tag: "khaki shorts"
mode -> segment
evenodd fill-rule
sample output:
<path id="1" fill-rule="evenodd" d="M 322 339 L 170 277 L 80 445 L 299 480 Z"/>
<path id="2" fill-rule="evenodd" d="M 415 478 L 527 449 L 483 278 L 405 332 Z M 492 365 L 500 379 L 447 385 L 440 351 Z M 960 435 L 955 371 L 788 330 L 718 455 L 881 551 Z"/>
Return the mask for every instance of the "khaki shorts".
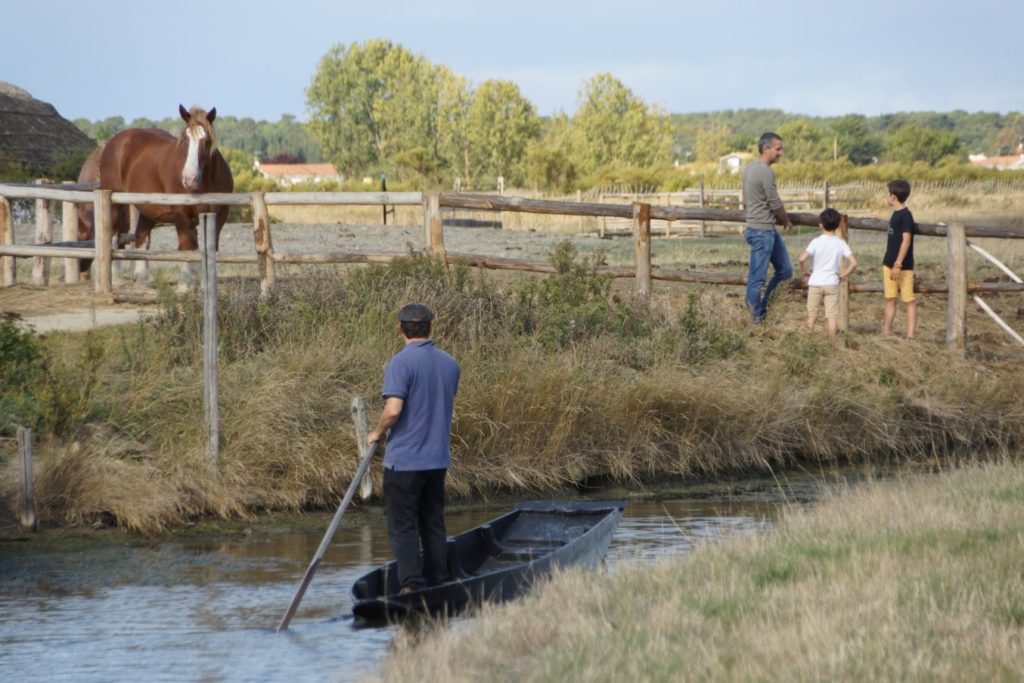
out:
<path id="1" fill-rule="evenodd" d="M 837 319 L 839 308 L 839 285 L 829 285 L 827 286 L 809 286 L 808 291 L 807 308 L 808 316 L 816 316 L 818 310 L 824 301 L 825 317 L 828 320 Z"/>
<path id="2" fill-rule="evenodd" d="M 915 300 L 914 287 L 914 274 L 913 270 L 901 270 L 898 280 L 893 280 L 891 276 L 892 271 L 889 267 L 883 266 L 883 277 L 884 297 L 887 299 L 895 299 L 899 293 L 903 302 L 911 302 Z"/>

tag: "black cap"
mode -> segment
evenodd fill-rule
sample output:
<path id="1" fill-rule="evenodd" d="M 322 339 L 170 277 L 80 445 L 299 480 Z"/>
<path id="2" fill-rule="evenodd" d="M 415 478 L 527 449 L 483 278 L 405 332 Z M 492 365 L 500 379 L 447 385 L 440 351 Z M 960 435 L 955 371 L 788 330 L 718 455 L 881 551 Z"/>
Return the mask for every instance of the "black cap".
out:
<path id="1" fill-rule="evenodd" d="M 433 320 L 434 316 L 430 309 L 423 304 L 413 303 L 405 306 L 398 312 L 398 320 L 401 322 L 429 322 Z"/>

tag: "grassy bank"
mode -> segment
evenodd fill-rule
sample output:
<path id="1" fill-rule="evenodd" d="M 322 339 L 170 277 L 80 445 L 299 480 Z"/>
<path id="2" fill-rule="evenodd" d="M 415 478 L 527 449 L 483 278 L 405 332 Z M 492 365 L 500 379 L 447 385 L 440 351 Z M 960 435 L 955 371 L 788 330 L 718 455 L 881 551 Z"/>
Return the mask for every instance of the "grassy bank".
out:
<path id="1" fill-rule="evenodd" d="M 466 629 L 440 630 L 418 642 L 408 638 L 384 666 L 382 680 L 403 681 L 427 677 L 456 681 L 503 680 L 550 681 L 791 680 L 1018 680 L 1024 665 L 1024 579 L 1019 568 L 1024 546 L 1024 467 L 999 465 L 866 485 L 828 499 L 810 510 L 793 509 L 774 532 L 701 547 L 689 556 L 651 565 L 629 566 L 612 576 L 578 572 L 562 573 L 531 598 L 499 608 L 489 608 Z"/>
<path id="2" fill-rule="evenodd" d="M 221 457 L 216 466 L 206 460 L 201 397 L 201 308 L 197 294 L 179 303 L 167 294 L 163 312 L 154 323 L 37 339 L 7 330 L 0 341 L 1 508 L 14 509 L 18 482 L 12 433 L 15 422 L 37 430 L 36 498 L 45 524 L 81 524 L 103 519 L 146 534 L 200 516 L 243 517 L 259 511 L 333 507 L 348 484 L 358 461 L 349 409 L 352 396 L 369 396 L 375 417 L 383 366 L 399 346 L 393 314 L 405 301 L 422 300 L 438 312 L 437 342 L 458 357 L 464 373 L 455 416 L 450 492 L 459 497 L 572 489 L 608 479 L 639 484 L 655 477 L 698 477 L 873 460 L 971 457 L 977 451 L 1015 455 L 1024 439 L 1024 419 L 1018 406 L 1022 356 L 994 328 L 968 341 L 974 350 L 967 360 L 954 359 L 943 347 L 944 298 L 922 300 L 919 343 L 877 337 L 880 302 L 874 296 L 854 299 L 854 327 L 837 349 L 821 335 L 803 335 L 803 294 L 783 291 L 768 325 L 752 327 L 732 288 L 660 286 L 647 306 L 592 270 L 599 257 L 583 257 L 567 245 L 552 256 L 559 275 L 497 279 L 416 256 L 388 266 L 338 268 L 284 278 L 271 299 L 263 302 L 252 279 L 227 279 L 220 288 Z"/>

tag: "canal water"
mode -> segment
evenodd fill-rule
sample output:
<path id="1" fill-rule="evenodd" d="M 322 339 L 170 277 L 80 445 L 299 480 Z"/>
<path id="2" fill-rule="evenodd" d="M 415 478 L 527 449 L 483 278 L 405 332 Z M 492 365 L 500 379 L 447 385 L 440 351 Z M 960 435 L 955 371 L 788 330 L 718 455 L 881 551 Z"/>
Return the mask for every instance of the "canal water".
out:
<path id="1" fill-rule="evenodd" d="M 151 543 L 107 533 L 100 543 L 85 536 L 45 550 L 35 543 L 5 543 L 0 558 L 0 677 L 6 681 L 348 681 L 374 673 L 391 645 L 396 627 L 356 628 L 350 615 L 349 587 L 357 577 L 391 558 L 382 513 L 370 511 L 345 518 L 287 633 L 274 631 L 329 523 L 329 514 L 317 530 L 287 531 L 256 525 L 225 537 L 180 539 Z M 784 504 L 811 502 L 828 483 L 823 477 L 807 477 L 650 492 L 604 491 L 587 499 L 626 499 L 628 503 L 605 564 L 611 572 L 627 563 L 655 561 L 689 552 L 697 543 L 770 528 Z M 508 511 L 510 503 L 452 507 L 447 514 L 448 532 L 454 534 Z"/>

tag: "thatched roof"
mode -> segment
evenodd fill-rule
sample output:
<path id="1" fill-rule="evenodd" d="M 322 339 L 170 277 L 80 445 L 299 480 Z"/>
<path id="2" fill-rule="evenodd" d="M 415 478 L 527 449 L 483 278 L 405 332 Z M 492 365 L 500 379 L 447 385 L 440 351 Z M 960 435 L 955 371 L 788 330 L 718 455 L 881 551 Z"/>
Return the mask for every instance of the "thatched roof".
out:
<path id="1" fill-rule="evenodd" d="M 87 152 L 96 144 L 72 123 L 60 116 L 53 105 L 34 99 L 27 91 L 0 80 L 0 161 L 19 164 L 36 172 L 45 173 L 55 165 L 73 154 Z"/>

